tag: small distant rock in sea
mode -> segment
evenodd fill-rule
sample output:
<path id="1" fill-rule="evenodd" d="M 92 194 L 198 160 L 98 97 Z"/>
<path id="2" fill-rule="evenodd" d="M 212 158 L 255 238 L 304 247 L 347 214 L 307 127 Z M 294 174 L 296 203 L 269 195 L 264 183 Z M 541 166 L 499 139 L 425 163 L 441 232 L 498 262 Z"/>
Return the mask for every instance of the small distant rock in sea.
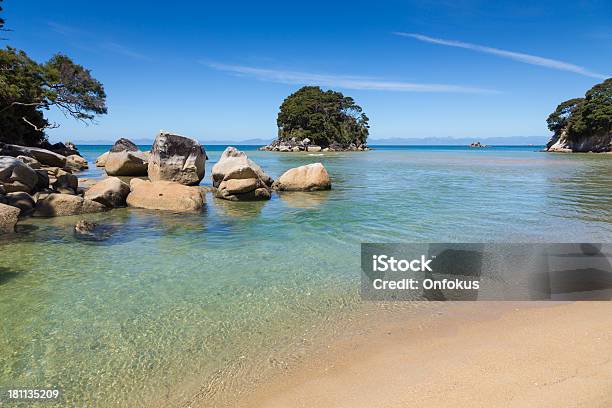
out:
<path id="1" fill-rule="evenodd" d="M 482 142 L 477 141 L 472 143 L 468 146 L 471 148 L 486 148 L 490 146 L 480 143 Z"/>

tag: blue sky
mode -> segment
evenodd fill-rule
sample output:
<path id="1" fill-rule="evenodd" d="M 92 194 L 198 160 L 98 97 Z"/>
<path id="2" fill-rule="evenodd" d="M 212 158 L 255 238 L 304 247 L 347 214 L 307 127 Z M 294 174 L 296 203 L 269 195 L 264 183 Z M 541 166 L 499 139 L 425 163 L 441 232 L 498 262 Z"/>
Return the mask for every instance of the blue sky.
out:
<path id="1" fill-rule="evenodd" d="M 61 51 L 88 68 L 106 86 L 109 113 L 92 126 L 84 126 L 55 112 L 49 116 L 62 126 L 49 132 L 52 140 L 113 140 L 120 137 L 152 138 L 159 129 L 171 130 L 203 140 L 242 140 L 252 138 L 273 138 L 276 134 L 276 114 L 284 98 L 304 84 L 316 84 L 341 91 L 355 98 L 371 119 L 371 139 L 398 137 L 467 137 L 548 135 L 545 119 L 560 101 L 579 96 L 612 72 L 612 1 L 535 1 L 417 0 L 409 1 L 207 2 L 199 1 L 153 2 L 135 1 L 78 2 L 74 1 L 4 0 L 5 16 L 10 29 L 8 44 L 25 50 L 35 59 L 43 61 Z"/>

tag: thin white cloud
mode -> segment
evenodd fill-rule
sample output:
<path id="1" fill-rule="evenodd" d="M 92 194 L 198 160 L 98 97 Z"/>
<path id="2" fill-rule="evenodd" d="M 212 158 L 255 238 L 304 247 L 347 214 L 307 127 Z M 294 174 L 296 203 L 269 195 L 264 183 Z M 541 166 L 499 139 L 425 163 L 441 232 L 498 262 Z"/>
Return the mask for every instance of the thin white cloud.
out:
<path id="1" fill-rule="evenodd" d="M 607 79 L 609 76 L 590 71 L 583 67 L 557 60 L 537 56 L 484 46 L 475 44 L 452 40 L 441 39 L 414 33 L 396 32 L 392 34 L 400 36 L 413 38 L 425 42 L 442 45 L 473 50 L 479 52 L 490 54 L 528 64 L 546 67 L 553 69 L 571 72 L 590 77 L 600 79 Z"/>
<path id="2" fill-rule="evenodd" d="M 58 23 L 53 21 L 50 21 L 46 23 L 51 29 L 53 31 L 60 34 L 65 35 L 79 35 L 86 34 L 80 30 L 73 28 L 73 27 Z"/>
<path id="3" fill-rule="evenodd" d="M 112 52 L 126 56 L 130 58 L 149 61 L 152 59 L 145 55 L 132 50 L 125 46 L 117 43 L 111 42 L 106 42 L 101 44 L 102 48 Z"/>
<path id="4" fill-rule="evenodd" d="M 148 56 L 133 50 L 126 46 L 112 41 L 103 41 L 103 39 L 96 35 L 79 29 L 52 21 L 46 22 L 52 31 L 67 37 L 72 40 L 77 40 L 77 43 L 72 45 L 79 48 L 89 50 L 87 51 L 95 52 L 101 49 L 128 57 L 134 59 L 146 61 L 151 61 L 151 58 Z"/>
<path id="5" fill-rule="evenodd" d="M 441 84 L 415 83 L 392 81 L 369 77 L 325 74 L 303 72 L 261 68 L 237 65 L 232 65 L 213 62 L 199 61 L 204 65 L 217 70 L 227 72 L 237 76 L 250 77 L 262 81 L 287 84 L 308 85 L 316 85 L 359 90 L 369 90 L 411 92 L 468 93 L 499 93 L 494 90 L 457 85 Z"/>

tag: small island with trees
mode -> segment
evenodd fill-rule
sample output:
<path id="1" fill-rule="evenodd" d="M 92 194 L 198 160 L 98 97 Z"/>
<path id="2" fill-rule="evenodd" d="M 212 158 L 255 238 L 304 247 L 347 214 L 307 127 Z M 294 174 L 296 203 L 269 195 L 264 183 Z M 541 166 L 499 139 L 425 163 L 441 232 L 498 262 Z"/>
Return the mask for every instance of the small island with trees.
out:
<path id="1" fill-rule="evenodd" d="M 262 147 L 261 150 L 288 152 L 306 151 L 310 152 L 327 151 L 359 151 L 368 150 L 366 142 L 369 132 L 368 118 L 360 106 L 356 104 L 352 97 L 345 96 L 339 92 L 331 90 L 323 91 L 319 86 L 305 86 L 286 98 L 280 107 L 277 119 L 278 133 L 278 138 L 269 145 Z"/>
<path id="2" fill-rule="evenodd" d="M 561 103 L 547 119 L 548 127 L 554 133 L 545 149 L 550 152 L 612 152 L 612 77 L 594 86 L 586 93 L 584 98 L 574 98 Z"/>

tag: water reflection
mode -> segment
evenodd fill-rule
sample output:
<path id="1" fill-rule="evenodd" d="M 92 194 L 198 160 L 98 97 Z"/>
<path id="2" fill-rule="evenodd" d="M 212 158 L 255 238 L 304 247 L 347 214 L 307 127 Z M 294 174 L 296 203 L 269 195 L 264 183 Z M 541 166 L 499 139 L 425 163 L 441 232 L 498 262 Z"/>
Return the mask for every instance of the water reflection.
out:
<path id="1" fill-rule="evenodd" d="M 318 207 L 326 202 L 329 197 L 329 191 L 317 191 L 315 192 L 279 192 L 278 195 L 280 198 L 288 207 L 298 209 L 312 209 Z"/>
<path id="2" fill-rule="evenodd" d="M 267 202 L 268 201 L 259 201 L 237 202 L 214 198 L 213 202 L 216 210 L 222 215 L 229 217 L 243 219 L 253 219 L 259 217 Z"/>

